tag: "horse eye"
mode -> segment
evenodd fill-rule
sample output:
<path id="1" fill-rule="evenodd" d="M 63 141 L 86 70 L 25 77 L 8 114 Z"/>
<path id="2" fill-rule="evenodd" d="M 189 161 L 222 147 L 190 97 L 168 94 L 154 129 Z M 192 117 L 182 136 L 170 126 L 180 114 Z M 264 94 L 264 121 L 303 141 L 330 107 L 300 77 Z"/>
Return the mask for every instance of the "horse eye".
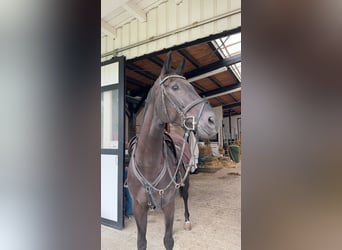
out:
<path id="1" fill-rule="evenodd" d="M 178 90 L 179 88 L 180 87 L 176 84 L 172 86 L 173 91 L 174 90 Z"/>

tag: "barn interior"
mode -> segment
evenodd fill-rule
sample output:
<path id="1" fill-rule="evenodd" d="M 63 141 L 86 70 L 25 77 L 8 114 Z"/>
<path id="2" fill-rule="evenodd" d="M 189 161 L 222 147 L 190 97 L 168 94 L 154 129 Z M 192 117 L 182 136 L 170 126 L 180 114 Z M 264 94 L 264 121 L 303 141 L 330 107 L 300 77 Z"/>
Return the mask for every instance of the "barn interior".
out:
<path id="1" fill-rule="evenodd" d="M 138 113 L 143 109 L 147 95 L 151 87 L 159 76 L 168 51 L 172 51 L 173 68 L 179 64 L 184 57 L 185 61 L 184 77 L 190 82 L 201 97 L 207 99 L 212 107 L 219 108 L 220 126 L 219 135 L 216 142 L 226 149 L 233 143 L 241 141 L 241 27 L 227 31 L 170 48 L 155 52 L 135 58 L 126 61 L 126 100 L 125 113 L 127 118 L 126 141 L 138 133 L 142 118 Z"/>
<path id="2" fill-rule="evenodd" d="M 208 100 L 218 118 L 218 135 L 209 140 L 199 140 L 198 170 L 190 175 L 189 205 L 193 226 L 191 231 L 185 232 L 183 228 L 183 220 L 184 206 L 181 198 L 177 196 L 174 227 L 175 249 L 241 249 L 241 140 L 242 136 L 241 125 L 241 93 L 242 89 L 241 78 L 241 21 L 237 19 L 237 25 L 221 25 L 220 32 L 207 31 L 206 35 L 198 34 L 196 39 L 186 39 L 171 46 L 162 39 L 175 40 L 182 36 L 182 32 L 192 30 L 198 32 L 209 23 L 199 21 L 187 25 L 184 20 L 180 20 L 173 31 L 163 30 L 163 24 L 156 25 L 157 20 L 164 17 L 157 11 L 161 11 L 173 21 L 174 17 L 166 12 L 178 15 L 182 12 L 188 15 L 187 8 L 196 6 L 196 1 L 131 1 L 120 2 L 115 6 L 105 3 L 101 23 L 103 52 L 101 56 L 102 65 L 106 65 L 124 56 L 124 112 L 125 122 L 125 149 L 130 138 L 139 134 L 143 118 L 145 102 L 150 89 L 159 76 L 168 52 L 172 50 L 172 60 L 174 69 L 185 58 L 184 77 L 190 82 L 199 96 Z M 137 231 L 133 215 L 126 210 L 131 204 L 124 203 L 125 215 L 120 230 L 106 223 L 101 226 L 101 249 L 135 249 Z M 147 235 L 148 249 L 163 249 L 164 220 L 161 211 L 149 211 Z M 224 1 L 215 0 L 213 6 L 219 10 L 221 5 L 231 11 L 225 12 L 216 11 L 212 18 L 203 19 L 217 24 L 236 15 L 240 15 L 240 8 L 234 9 L 235 3 L 238 7 L 240 2 L 236 1 L 230 6 Z M 138 38 L 142 32 L 139 25 L 151 35 L 140 42 Z M 201 17 L 206 11 L 204 1 L 200 1 Z M 182 129 L 172 127 L 182 136 Z M 125 167 L 130 159 L 126 153 Z"/>

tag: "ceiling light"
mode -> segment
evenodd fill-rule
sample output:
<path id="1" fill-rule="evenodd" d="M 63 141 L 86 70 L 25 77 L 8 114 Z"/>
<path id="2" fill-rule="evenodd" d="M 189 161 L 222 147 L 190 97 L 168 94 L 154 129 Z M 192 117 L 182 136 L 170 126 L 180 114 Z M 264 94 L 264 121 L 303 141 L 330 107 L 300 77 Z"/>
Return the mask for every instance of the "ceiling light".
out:
<path id="1" fill-rule="evenodd" d="M 187 79 L 189 82 L 193 82 L 198 80 L 212 76 L 222 72 L 227 71 L 227 67 L 225 66 L 222 67 L 214 70 L 197 76 Z"/>
<path id="2" fill-rule="evenodd" d="M 224 95 L 226 95 L 236 92 L 241 91 L 241 87 L 240 87 L 227 91 L 223 92 L 209 96 L 208 96 L 204 98 L 209 99 L 217 97 Z"/>

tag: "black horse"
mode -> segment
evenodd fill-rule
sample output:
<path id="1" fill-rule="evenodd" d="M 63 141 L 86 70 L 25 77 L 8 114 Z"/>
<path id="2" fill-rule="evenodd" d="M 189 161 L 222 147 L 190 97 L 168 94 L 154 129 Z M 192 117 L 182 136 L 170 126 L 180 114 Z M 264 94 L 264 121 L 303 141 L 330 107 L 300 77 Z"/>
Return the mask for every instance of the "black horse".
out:
<path id="1" fill-rule="evenodd" d="M 147 214 L 150 207 L 162 209 L 165 217 L 165 226 L 164 245 L 167 250 L 172 250 L 174 244 L 173 235 L 173 227 L 175 203 L 174 202 L 176 192 L 178 188 L 183 199 L 185 207 L 185 229 L 191 230 L 187 200 L 188 200 L 189 176 L 189 166 L 184 166 L 180 158 L 184 151 L 185 143 L 177 153 L 171 137 L 164 133 L 164 127 L 166 123 L 170 123 L 181 126 L 185 129 L 185 138 L 191 130 L 196 130 L 198 135 L 203 138 L 209 138 L 217 133 L 217 127 L 215 114 L 207 101 L 199 96 L 189 82 L 181 75 L 184 67 L 184 58 L 176 70 L 171 67 L 171 52 L 169 52 L 165 61 L 160 75 L 149 92 L 146 102 L 144 117 L 140 132 L 139 138 L 136 137 L 131 140 L 130 147 L 131 157 L 128 170 L 127 184 L 133 200 L 133 209 L 137 227 L 137 246 L 139 250 L 145 250 L 147 246 L 146 236 L 147 222 Z"/>

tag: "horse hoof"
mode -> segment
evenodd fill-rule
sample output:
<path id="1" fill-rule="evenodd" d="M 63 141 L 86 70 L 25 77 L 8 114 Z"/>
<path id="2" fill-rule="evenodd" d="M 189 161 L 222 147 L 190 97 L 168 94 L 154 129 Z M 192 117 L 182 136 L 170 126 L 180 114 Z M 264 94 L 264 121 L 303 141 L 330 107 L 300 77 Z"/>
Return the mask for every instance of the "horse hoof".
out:
<path id="1" fill-rule="evenodd" d="M 184 224 L 184 230 L 189 231 L 192 229 L 191 224 L 191 222 L 190 221 L 186 221 Z"/>

